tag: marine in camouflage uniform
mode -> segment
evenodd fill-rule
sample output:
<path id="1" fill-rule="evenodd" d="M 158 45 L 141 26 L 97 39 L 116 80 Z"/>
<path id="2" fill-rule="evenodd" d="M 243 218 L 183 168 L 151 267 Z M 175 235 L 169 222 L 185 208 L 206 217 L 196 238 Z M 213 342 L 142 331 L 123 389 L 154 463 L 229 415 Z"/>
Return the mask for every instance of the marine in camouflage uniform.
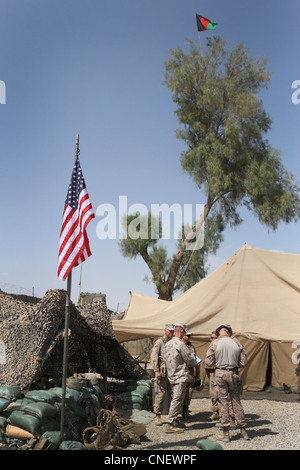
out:
<path id="1" fill-rule="evenodd" d="M 297 392 L 299 395 L 298 401 L 299 399 L 300 401 L 300 349 L 297 349 L 292 355 L 292 362 L 297 365 L 296 368 L 295 373 L 298 378 L 297 385 Z"/>
<path id="2" fill-rule="evenodd" d="M 189 366 L 189 374 L 184 401 L 183 406 L 183 411 L 182 415 L 184 419 L 190 417 L 189 412 L 189 406 L 191 401 L 194 388 L 195 381 L 200 380 L 200 364 L 196 366 Z M 182 340 L 188 347 L 191 352 L 196 356 L 196 350 L 194 346 L 191 341 L 191 333 L 187 328 Z"/>
<path id="3" fill-rule="evenodd" d="M 230 338 L 230 332 L 227 325 L 222 325 L 216 330 L 219 334 L 218 338 L 212 342 L 207 352 L 205 362 L 208 367 L 215 365 L 215 385 L 216 395 L 223 433 L 222 437 L 225 441 L 229 441 L 230 417 L 230 402 L 231 400 L 234 416 L 242 438 L 249 439 L 245 429 L 246 423 L 244 412 L 239 395 L 239 391 L 240 379 L 238 374 L 240 368 L 245 366 L 247 362 L 246 352 L 240 342 L 235 338 Z"/>
<path id="4" fill-rule="evenodd" d="M 168 415 L 166 419 L 167 427 L 167 431 L 174 432 L 182 431 L 185 426 L 184 424 L 179 422 L 179 418 L 182 413 L 187 384 L 189 377 L 189 367 L 195 363 L 195 356 L 181 340 L 185 332 L 185 325 L 180 323 L 180 324 L 175 325 L 174 337 L 165 345 L 165 361 L 168 373 L 168 377 L 172 390 L 172 397 Z"/>
<path id="5" fill-rule="evenodd" d="M 168 393 L 169 404 L 170 403 L 171 397 L 171 388 L 168 379 L 167 374 L 167 370 L 164 359 L 165 351 L 165 344 L 173 337 L 175 326 L 172 324 L 166 324 L 164 331 L 164 336 L 156 341 L 153 347 L 151 352 L 151 356 L 150 360 L 151 366 L 155 373 L 154 386 L 155 395 L 155 399 L 153 407 L 153 411 L 156 415 L 155 422 L 156 425 L 162 425 L 161 418 L 163 410 L 164 402 L 167 391 Z"/>
<path id="6" fill-rule="evenodd" d="M 214 394 L 215 394 L 214 382 L 215 374 L 215 366 L 211 367 L 213 368 L 208 368 L 205 362 L 204 361 L 203 367 L 204 365 L 205 370 L 209 383 L 209 391 L 211 400 L 211 404 L 212 414 L 210 417 L 211 421 L 218 420 L 219 420 L 218 406 L 216 398 Z M 215 331 L 214 330 L 211 334 L 210 341 L 214 341 L 217 337 L 217 335 Z"/>

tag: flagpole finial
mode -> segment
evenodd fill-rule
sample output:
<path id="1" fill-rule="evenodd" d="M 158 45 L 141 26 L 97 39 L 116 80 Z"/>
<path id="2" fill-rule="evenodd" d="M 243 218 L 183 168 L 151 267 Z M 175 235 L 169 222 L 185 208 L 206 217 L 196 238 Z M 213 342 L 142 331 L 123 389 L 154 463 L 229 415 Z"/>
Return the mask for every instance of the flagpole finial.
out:
<path id="1" fill-rule="evenodd" d="M 75 163 L 77 159 L 78 159 L 79 151 L 79 134 L 76 134 L 76 138 L 75 151 Z"/>

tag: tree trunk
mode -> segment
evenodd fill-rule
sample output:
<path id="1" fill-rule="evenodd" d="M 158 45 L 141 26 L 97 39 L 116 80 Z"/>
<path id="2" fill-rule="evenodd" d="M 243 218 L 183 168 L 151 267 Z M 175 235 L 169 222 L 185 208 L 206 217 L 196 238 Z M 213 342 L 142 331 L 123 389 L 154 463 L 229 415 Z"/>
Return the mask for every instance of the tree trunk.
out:
<path id="1" fill-rule="evenodd" d="M 179 250 L 175 256 L 171 267 L 167 281 L 165 286 L 166 290 L 166 294 L 162 293 L 162 297 L 159 296 L 158 298 L 171 301 L 173 297 L 174 288 L 178 271 L 187 248 L 187 246 L 191 241 L 195 235 L 196 230 L 199 230 L 202 226 L 211 209 L 212 204 L 209 196 L 206 205 L 205 203 L 204 211 L 202 215 L 193 228 L 182 243 Z"/>

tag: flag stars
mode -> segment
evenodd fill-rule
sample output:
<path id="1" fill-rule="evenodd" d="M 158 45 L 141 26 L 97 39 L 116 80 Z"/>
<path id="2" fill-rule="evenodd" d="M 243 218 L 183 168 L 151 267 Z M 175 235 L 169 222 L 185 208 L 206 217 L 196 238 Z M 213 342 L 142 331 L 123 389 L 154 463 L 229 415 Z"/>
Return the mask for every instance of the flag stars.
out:
<path id="1" fill-rule="evenodd" d="M 83 178 L 82 171 L 80 165 L 79 159 L 78 158 L 74 166 L 71 181 L 69 185 L 66 201 L 66 205 L 67 204 L 75 211 L 77 208 L 78 204 L 79 196 L 82 190 L 86 188 L 85 183 Z"/>

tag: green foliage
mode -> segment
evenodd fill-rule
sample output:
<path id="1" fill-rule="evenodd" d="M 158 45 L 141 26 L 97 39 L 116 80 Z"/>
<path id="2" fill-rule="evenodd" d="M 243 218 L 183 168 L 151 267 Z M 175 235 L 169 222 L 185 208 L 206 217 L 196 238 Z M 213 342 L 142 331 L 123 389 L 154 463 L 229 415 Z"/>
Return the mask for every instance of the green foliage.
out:
<path id="1" fill-rule="evenodd" d="M 201 57 L 193 42 L 188 40 L 191 50 L 187 55 L 181 48 L 171 51 L 171 58 L 165 63 L 165 78 L 164 82 L 173 94 L 173 100 L 177 106 L 175 113 L 182 127 L 176 133 L 177 137 L 185 141 L 188 149 L 181 154 L 181 163 L 183 170 L 188 173 L 207 197 L 208 210 L 217 203 L 219 212 L 225 221 L 237 226 L 241 221 L 237 209 L 242 203 L 257 216 L 260 222 L 275 230 L 280 222 L 290 222 L 298 219 L 300 214 L 299 187 L 295 182 L 294 177 L 283 167 L 279 151 L 271 147 L 265 136 L 271 127 L 271 120 L 263 108 L 258 93 L 269 85 L 270 75 L 266 70 L 266 60 L 251 59 L 243 44 L 236 45 L 231 52 L 227 52 L 225 41 L 216 35 L 212 40 L 208 41 L 208 51 L 205 57 Z"/>
<path id="2" fill-rule="evenodd" d="M 164 83 L 172 93 L 176 108 L 175 112 L 180 126 L 175 135 L 186 143 L 187 149 L 181 153 L 181 167 L 193 180 L 206 197 L 204 214 L 205 226 L 204 246 L 201 250 L 188 251 L 188 236 L 179 240 L 177 252 L 169 259 L 166 248 L 157 244 L 161 238 L 161 224 L 150 215 L 145 217 L 135 214 L 124 218 L 124 228 L 129 237 L 119 242 L 123 255 L 131 259 L 141 255 L 151 272 L 150 280 L 155 284 L 159 298 L 170 300 L 177 289 L 187 290 L 207 274 L 207 254 L 215 252 L 222 240 L 222 234 L 227 224 L 236 226 L 242 222 L 238 209 L 243 205 L 253 212 L 261 223 L 275 230 L 281 222 L 289 223 L 299 219 L 300 213 L 299 187 L 293 175 L 284 168 L 279 151 L 272 148 L 266 137 L 271 127 L 271 119 L 263 108 L 259 93 L 268 87 L 270 75 L 266 70 L 266 60 L 252 59 L 243 44 L 237 45 L 228 53 L 225 41 L 217 35 L 209 41 L 206 56 L 201 56 L 193 41 L 188 41 L 190 51 L 187 55 L 180 47 L 171 51 L 171 57 L 165 64 Z M 156 237 L 151 232 L 153 224 L 156 228 Z M 130 236 L 130 226 L 132 233 L 135 237 Z"/>
<path id="3" fill-rule="evenodd" d="M 167 250 L 163 245 L 157 245 L 161 242 L 162 236 L 162 226 L 160 218 L 152 215 L 151 213 L 142 216 L 138 213 L 123 216 L 122 221 L 123 233 L 131 236 L 125 237 L 119 241 L 119 246 L 124 257 L 126 257 L 131 260 L 139 256 L 143 258 L 149 268 L 151 275 L 144 276 L 146 281 L 154 283 L 159 298 L 170 300 L 174 292 L 180 290 L 184 291 L 191 287 L 207 274 L 207 262 L 208 254 L 216 251 L 222 239 L 222 232 L 225 228 L 221 217 L 212 210 L 212 214 L 205 221 L 203 248 L 185 252 L 181 262 L 176 280 L 170 292 L 170 286 L 169 277 L 174 260 L 175 255 L 169 257 Z M 184 227 L 180 235 L 183 238 L 178 238 L 178 251 L 187 233 L 191 231 L 192 227 Z M 153 238 L 154 234 L 157 238 Z"/>

